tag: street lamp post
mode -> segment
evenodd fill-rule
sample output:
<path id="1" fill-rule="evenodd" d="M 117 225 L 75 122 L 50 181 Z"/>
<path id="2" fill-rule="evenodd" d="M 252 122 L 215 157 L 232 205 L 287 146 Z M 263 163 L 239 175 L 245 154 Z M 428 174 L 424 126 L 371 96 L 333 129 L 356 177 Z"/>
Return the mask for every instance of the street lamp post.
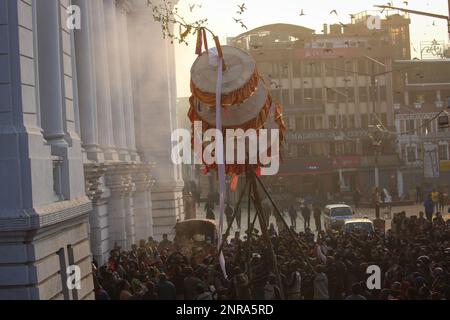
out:
<path id="1" fill-rule="evenodd" d="M 336 96 L 335 105 L 336 126 L 337 127 L 335 128 L 340 130 L 340 135 L 335 137 L 336 144 L 339 141 L 343 141 L 343 136 L 344 136 L 340 114 L 339 109 L 339 101 Z M 338 170 L 339 174 L 339 186 L 341 192 L 345 186 L 343 175 L 342 161 L 339 158 L 339 166 Z M 348 95 L 337 90 L 333 88 L 327 87 L 325 88 L 328 90 L 330 90 L 334 92 L 338 95 L 340 95 L 348 99 Z"/>

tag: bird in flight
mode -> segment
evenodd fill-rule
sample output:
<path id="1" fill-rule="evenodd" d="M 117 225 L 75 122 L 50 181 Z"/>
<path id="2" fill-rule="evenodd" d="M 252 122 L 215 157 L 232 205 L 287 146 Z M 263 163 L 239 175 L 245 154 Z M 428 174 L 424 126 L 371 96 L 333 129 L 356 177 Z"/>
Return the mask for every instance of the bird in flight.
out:
<path id="1" fill-rule="evenodd" d="M 301 11 L 299 15 L 301 16 L 305 16 L 307 14 L 305 14 L 303 9 L 301 9 Z"/>
<path id="2" fill-rule="evenodd" d="M 242 28 L 248 29 L 246 25 L 242 22 L 242 19 L 233 18 L 237 24 L 238 22 Z"/>
<path id="3" fill-rule="evenodd" d="M 239 8 L 241 12 L 243 12 L 247 9 L 245 3 L 241 4 L 243 5 L 238 5 Z"/>
<path id="4" fill-rule="evenodd" d="M 336 10 L 332 10 L 331 12 L 330 10 L 330 15 L 333 14 L 335 14 L 337 17 L 338 14 Z"/>

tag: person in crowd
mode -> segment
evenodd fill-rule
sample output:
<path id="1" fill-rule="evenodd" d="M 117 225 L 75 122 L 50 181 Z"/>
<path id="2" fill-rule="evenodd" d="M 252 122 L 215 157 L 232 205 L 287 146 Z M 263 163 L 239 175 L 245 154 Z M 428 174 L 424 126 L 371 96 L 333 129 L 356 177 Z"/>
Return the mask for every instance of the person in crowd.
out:
<path id="1" fill-rule="evenodd" d="M 212 293 L 206 290 L 204 286 L 202 284 L 198 284 L 196 288 L 197 294 L 195 300 L 213 300 Z"/>
<path id="2" fill-rule="evenodd" d="M 227 225 L 232 227 L 233 217 L 234 212 L 231 206 L 230 207 L 230 203 L 227 203 L 224 213 L 225 213 L 226 221 L 227 221 Z"/>
<path id="3" fill-rule="evenodd" d="M 251 297 L 249 282 L 248 276 L 244 273 L 243 273 L 239 267 L 235 267 L 233 271 L 233 277 L 231 280 L 230 290 L 230 294 L 229 295 L 231 299 L 240 300 L 249 300 Z"/>
<path id="4" fill-rule="evenodd" d="M 372 193 L 372 205 L 373 205 L 375 209 L 375 213 L 376 219 L 379 219 L 380 217 L 380 213 L 381 197 L 380 192 L 378 187 L 374 187 Z"/>
<path id="5" fill-rule="evenodd" d="M 423 199 L 422 194 L 422 190 L 421 186 L 417 186 L 416 189 L 416 203 L 422 203 Z"/>
<path id="6" fill-rule="evenodd" d="M 131 300 L 133 296 L 130 290 L 130 285 L 128 281 L 124 279 L 122 279 L 118 282 L 119 300 Z"/>
<path id="7" fill-rule="evenodd" d="M 356 188 L 353 193 L 353 200 L 355 208 L 356 210 L 359 206 L 361 197 L 361 193 L 359 189 L 357 188 Z"/>
<path id="8" fill-rule="evenodd" d="M 287 279 L 286 287 L 287 297 L 288 300 L 300 300 L 301 296 L 301 274 L 299 270 L 299 266 L 297 261 L 292 261 L 289 265 L 289 275 Z"/>
<path id="9" fill-rule="evenodd" d="M 184 271 L 185 278 L 184 281 L 184 298 L 187 300 L 194 300 L 197 295 L 196 289 L 197 290 L 198 285 L 204 286 L 204 284 L 201 279 L 196 276 L 192 267 L 186 267 Z"/>
<path id="10" fill-rule="evenodd" d="M 431 194 L 431 198 L 434 206 L 434 210 L 433 213 L 437 212 L 439 209 L 439 194 L 440 194 L 437 190 L 433 190 Z"/>
<path id="11" fill-rule="evenodd" d="M 316 273 L 314 279 L 314 300 L 327 300 L 329 299 L 328 286 L 328 278 L 324 271 L 325 271 L 325 269 L 323 265 L 318 265 L 316 268 Z"/>
<path id="12" fill-rule="evenodd" d="M 320 233 L 322 229 L 321 217 L 322 213 L 322 212 L 319 205 L 316 204 L 314 207 L 313 212 L 314 220 L 316 228 L 316 231 Z"/>
<path id="13" fill-rule="evenodd" d="M 432 194 L 429 194 L 427 198 L 424 203 L 425 213 L 427 220 L 432 221 L 435 205 L 433 201 L 432 200 Z"/>
<path id="14" fill-rule="evenodd" d="M 276 282 L 276 277 L 274 274 L 270 274 L 267 283 L 264 288 L 264 299 L 267 300 L 280 300 L 281 298 L 281 291 L 279 287 L 277 286 Z"/>
<path id="15" fill-rule="evenodd" d="M 346 300 L 368 300 L 361 294 L 362 292 L 362 288 L 360 284 L 361 283 L 356 283 L 352 285 L 351 290 L 352 294 L 346 297 Z"/>
<path id="16" fill-rule="evenodd" d="M 235 211 L 237 227 L 240 229 L 241 228 L 242 218 L 242 213 L 240 205 Z"/>
<path id="17" fill-rule="evenodd" d="M 175 286 L 172 282 L 168 280 L 166 275 L 165 273 L 161 273 L 158 278 L 159 279 L 158 283 L 156 287 L 156 291 L 159 299 L 162 300 L 175 300 L 176 298 L 176 290 Z M 189 300 L 191 298 L 189 297 L 184 297 Z"/>
<path id="18" fill-rule="evenodd" d="M 263 300 L 268 298 L 277 299 L 281 296 L 287 299 L 325 299 L 376 300 L 450 299 L 450 223 L 439 213 L 433 218 L 433 203 L 416 215 L 408 215 L 404 212 L 395 213 L 390 230 L 376 230 L 371 234 L 360 231 L 345 233 L 323 230 L 314 235 L 308 227 L 303 233 L 292 230 L 281 230 L 270 232 L 270 239 L 276 259 L 276 270 L 265 238 L 260 230 L 254 229 L 243 242 L 237 234 L 233 240 L 224 242 L 223 249 L 227 278 L 220 266 L 216 247 L 209 243 L 191 255 L 182 242 L 171 243 L 166 236 L 159 242 L 150 237 L 147 241 L 138 241 L 138 246 L 132 245 L 128 251 L 115 244 L 104 265 L 93 264 L 94 292 L 97 300 L 137 300 L 172 299 L 202 300 L 247 299 Z M 367 290 L 366 283 L 368 276 L 366 270 L 371 264 L 381 267 L 381 290 Z"/>
<path id="19" fill-rule="evenodd" d="M 445 197 L 443 192 L 439 192 L 438 201 L 438 209 L 440 212 L 444 212 L 445 206 Z"/>
<path id="20" fill-rule="evenodd" d="M 307 230 L 305 229 L 310 228 L 310 224 L 311 212 L 307 204 L 305 203 L 303 203 L 301 207 L 301 212 L 304 222 L 304 230 Z"/>
<path id="21" fill-rule="evenodd" d="M 172 244 L 172 243 L 169 239 L 168 241 L 168 236 L 167 234 L 163 234 L 163 239 L 159 244 L 158 249 L 160 252 L 169 249 Z"/>
<path id="22" fill-rule="evenodd" d="M 291 223 L 291 227 L 295 228 L 294 229 L 295 231 L 296 227 L 297 213 L 297 212 L 293 204 L 289 208 L 289 215 Z"/>
<path id="23" fill-rule="evenodd" d="M 205 210 L 206 214 L 206 219 L 213 220 L 215 220 L 214 207 L 215 207 L 213 202 L 208 202 L 210 201 L 206 202 L 204 210 Z"/>

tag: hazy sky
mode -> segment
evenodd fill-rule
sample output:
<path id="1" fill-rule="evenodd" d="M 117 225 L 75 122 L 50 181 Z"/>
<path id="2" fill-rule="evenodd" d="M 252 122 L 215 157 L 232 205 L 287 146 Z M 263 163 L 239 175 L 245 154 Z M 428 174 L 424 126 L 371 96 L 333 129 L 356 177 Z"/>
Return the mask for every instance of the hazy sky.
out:
<path id="1" fill-rule="evenodd" d="M 387 0 L 263 0 L 245 0 L 247 9 L 242 18 L 249 30 L 266 24 L 277 23 L 287 23 L 301 25 L 315 30 L 319 34 L 324 23 L 331 24 L 341 22 L 350 23 L 350 13 L 356 13 L 367 10 L 374 10 L 373 4 L 387 4 Z M 237 5 L 242 4 L 244 0 L 180 0 L 178 6 L 183 16 L 190 22 L 200 18 L 208 18 L 207 26 L 221 38 L 221 42 L 225 43 L 225 38 L 235 36 L 246 31 L 234 21 L 232 17 L 242 17 L 235 12 L 239 9 Z M 448 43 L 447 22 L 429 17 L 411 15 L 412 22 L 410 27 L 412 44 L 419 51 L 421 41 L 430 41 L 434 39 Z M 189 96 L 189 90 L 190 68 L 196 57 L 194 53 L 196 38 L 190 37 L 190 46 L 176 45 L 178 97 L 184 97 Z M 409 0 L 407 7 L 403 1 L 393 0 L 395 6 L 444 15 L 448 15 L 448 0 Z M 194 4 L 202 5 L 200 9 L 197 5 L 191 13 L 189 6 Z M 332 9 L 337 10 L 339 16 L 329 14 Z M 305 16 L 299 17 L 300 10 L 304 10 Z M 416 54 L 412 50 L 413 58 Z"/>

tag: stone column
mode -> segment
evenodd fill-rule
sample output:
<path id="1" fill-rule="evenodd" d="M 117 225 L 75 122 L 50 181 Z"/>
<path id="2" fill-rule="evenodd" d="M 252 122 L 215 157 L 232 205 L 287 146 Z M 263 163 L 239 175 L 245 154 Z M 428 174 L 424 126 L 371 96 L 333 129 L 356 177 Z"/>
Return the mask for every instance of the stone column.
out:
<path id="1" fill-rule="evenodd" d="M 137 241 L 142 240 L 147 240 L 149 236 L 153 236 L 153 231 L 152 210 L 150 189 L 152 185 L 151 170 L 155 167 L 151 164 L 140 164 L 135 171 L 133 178 L 135 184 L 134 201 L 135 227 Z"/>
<path id="2" fill-rule="evenodd" d="M 130 54 L 129 53 L 130 49 L 133 50 L 129 45 L 128 26 L 128 14 L 131 10 L 131 4 L 125 0 L 126 1 L 117 2 L 118 11 L 117 15 L 118 21 L 118 25 L 120 49 L 120 63 L 122 79 L 123 97 L 124 118 L 126 145 L 132 161 L 139 161 L 139 155 L 137 154 L 136 145 L 134 119 L 134 110 L 132 93 L 131 74 Z"/>
<path id="3" fill-rule="evenodd" d="M 110 191 L 111 195 L 108 202 L 108 219 L 110 239 L 110 247 L 112 248 L 116 242 L 120 246 L 125 250 L 127 249 L 126 213 L 124 207 L 124 198 L 127 191 L 127 187 L 121 174 L 120 169 L 120 165 L 111 163 L 107 165 L 106 181 L 106 185 Z"/>
<path id="4" fill-rule="evenodd" d="M 103 161 L 103 151 L 99 148 L 98 131 L 97 121 L 98 122 L 96 79 L 95 74 L 94 47 L 93 38 L 93 25 L 95 17 L 92 16 L 92 1 L 86 0 L 74 0 L 74 4 L 79 6 L 82 12 L 81 19 L 82 30 L 75 30 L 76 63 L 78 86 L 79 108 L 80 118 L 81 136 L 83 143 L 83 147 L 87 155 L 87 159 L 98 161 Z"/>
<path id="5" fill-rule="evenodd" d="M 104 175 L 106 172 L 106 165 L 92 162 L 84 164 L 84 168 L 86 183 L 86 193 L 93 204 L 93 209 L 89 217 L 91 250 L 94 258 L 100 266 L 106 263 L 109 256 L 110 247 L 109 240 L 109 234 L 108 211 L 107 203 L 109 196 L 109 190 L 105 186 Z"/>
<path id="6" fill-rule="evenodd" d="M 98 132 L 99 145 L 103 152 L 105 160 L 113 161 L 119 159 L 114 144 L 112 119 L 111 96 L 109 77 L 109 70 L 108 63 L 106 31 L 103 2 L 102 0 L 96 1 L 88 1 L 91 7 L 92 13 L 92 22 L 93 54 L 97 108 Z"/>
<path id="7" fill-rule="evenodd" d="M 109 67 L 109 79 L 111 99 L 111 103 L 113 126 L 113 134 L 116 150 L 119 156 L 119 160 L 126 161 L 130 160 L 126 145 L 124 111 L 124 96 L 122 84 L 122 73 L 121 69 L 120 46 L 126 46 L 126 44 L 119 44 L 119 37 L 118 16 L 115 0 L 103 0 L 106 28 L 107 55 Z"/>
<path id="8" fill-rule="evenodd" d="M 126 191 L 124 195 L 124 207 L 125 215 L 126 229 L 127 241 L 128 249 L 131 249 L 131 245 L 136 243 L 135 228 L 135 224 L 134 203 L 133 194 L 135 191 L 135 185 L 133 181 L 132 174 L 137 166 L 133 164 L 128 164 L 124 167 L 123 178 L 124 176 L 124 181 L 126 185 Z"/>
<path id="9" fill-rule="evenodd" d="M 39 38 L 38 44 L 39 60 L 39 95 L 41 112 L 47 116 L 41 118 L 41 122 L 45 138 L 52 147 L 52 154 L 58 154 L 62 152 L 57 149 L 64 149 L 68 146 L 65 138 L 65 129 L 63 119 L 63 108 L 61 108 L 64 99 L 63 94 L 63 65 L 61 47 L 61 37 L 59 17 L 60 11 L 60 5 L 59 1 L 45 1 L 36 6 L 37 20 L 37 31 Z"/>
<path id="10" fill-rule="evenodd" d="M 177 220 L 183 216 L 182 197 L 183 183 L 178 166 L 171 163 L 171 133 L 176 127 L 176 91 L 173 47 L 168 40 L 162 38 L 160 25 L 153 21 L 152 10 L 147 5 L 145 0 L 134 0 L 133 4 L 134 10 L 130 13 L 128 22 L 129 34 L 134 35 L 130 42 L 133 49 L 131 53 L 133 84 L 133 90 L 138 149 L 142 152 L 143 161 L 156 162 L 154 173 L 156 182 L 152 192 L 152 208 L 155 238 L 160 238 L 164 233 L 173 235 L 173 228 Z"/>

